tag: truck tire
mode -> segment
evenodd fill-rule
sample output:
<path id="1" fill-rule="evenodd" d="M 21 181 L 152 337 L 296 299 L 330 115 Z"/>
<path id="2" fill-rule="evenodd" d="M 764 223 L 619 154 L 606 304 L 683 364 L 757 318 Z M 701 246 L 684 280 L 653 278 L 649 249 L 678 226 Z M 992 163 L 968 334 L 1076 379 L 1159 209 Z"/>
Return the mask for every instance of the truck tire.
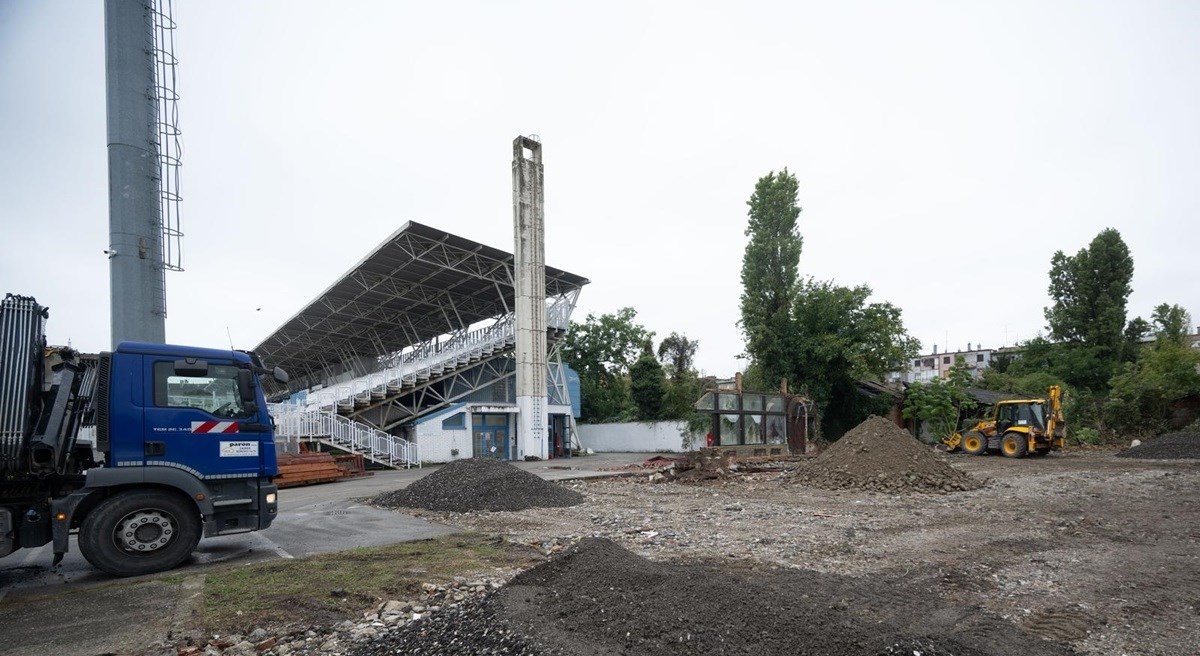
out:
<path id="1" fill-rule="evenodd" d="M 86 517 L 80 528 L 78 542 L 81 553 L 96 568 L 115 576 L 132 576 L 169 570 L 181 564 L 191 555 L 201 536 L 201 519 L 197 508 L 188 500 L 177 495 L 157 490 L 139 490 L 120 493 L 105 500 Z"/>
<path id="2" fill-rule="evenodd" d="M 1001 442 L 1001 451 L 1004 456 L 1012 458 L 1020 458 L 1026 455 L 1028 448 L 1028 437 L 1022 433 L 1014 432 L 1004 433 Z"/>
<path id="3" fill-rule="evenodd" d="M 965 453 L 972 455 L 984 455 L 987 451 L 987 438 L 983 433 L 976 431 L 969 431 L 963 435 L 960 446 Z"/>

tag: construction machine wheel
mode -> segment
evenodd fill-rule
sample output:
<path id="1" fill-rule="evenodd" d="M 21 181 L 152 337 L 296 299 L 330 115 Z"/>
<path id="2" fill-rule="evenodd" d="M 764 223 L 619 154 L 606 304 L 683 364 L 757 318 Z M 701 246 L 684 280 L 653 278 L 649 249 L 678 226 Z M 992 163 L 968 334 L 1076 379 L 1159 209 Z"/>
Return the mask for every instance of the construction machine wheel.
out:
<path id="1" fill-rule="evenodd" d="M 200 539 L 202 530 L 200 514 L 195 504 L 185 497 L 158 490 L 141 490 L 120 493 L 105 500 L 84 519 L 80 529 L 78 542 L 81 553 L 92 565 L 105 572 L 117 576 L 131 576 L 169 570 L 183 563 L 191 554 Z"/>
<path id="2" fill-rule="evenodd" d="M 1026 435 L 1018 432 L 1008 432 L 1003 435 L 1001 442 L 1001 451 L 1005 457 L 1018 458 L 1025 456 L 1028 450 L 1028 439 Z"/>
<path id="3" fill-rule="evenodd" d="M 969 431 L 963 435 L 960 445 L 964 452 L 971 455 L 984 455 L 987 451 L 987 438 L 983 433 L 976 431 Z"/>

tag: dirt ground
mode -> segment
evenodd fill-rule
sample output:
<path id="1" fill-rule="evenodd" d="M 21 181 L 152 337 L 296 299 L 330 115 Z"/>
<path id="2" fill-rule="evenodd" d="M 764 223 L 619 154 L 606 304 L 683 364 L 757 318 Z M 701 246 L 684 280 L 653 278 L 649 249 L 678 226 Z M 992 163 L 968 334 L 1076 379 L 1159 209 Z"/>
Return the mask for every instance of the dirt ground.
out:
<path id="1" fill-rule="evenodd" d="M 1195 653 L 1200 641 L 1200 521 L 1200 462 L 1119 459 L 1108 453 L 1070 452 L 1015 461 L 999 457 L 950 456 L 952 465 L 987 482 L 983 489 L 936 495 L 893 495 L 845 490 L 827 491 L 799 484 L 785 474 L 763 473 L 692 484 L 650 484 L 648 472 L 626 478 L 572 483 L 588 497 L 583 504 L 568 508 L 500 513 L 418 513 L 459 527 L 501 534 L 553 553 L 583 537 L 607 537 L 646 558 L 710 564 L 787 566 L 898 584 L 934 595 L 952 605 L 981 608 L 1012 621 L 1034 635 L 1068 644 L 1082 654 L 1166 655 Z"/>

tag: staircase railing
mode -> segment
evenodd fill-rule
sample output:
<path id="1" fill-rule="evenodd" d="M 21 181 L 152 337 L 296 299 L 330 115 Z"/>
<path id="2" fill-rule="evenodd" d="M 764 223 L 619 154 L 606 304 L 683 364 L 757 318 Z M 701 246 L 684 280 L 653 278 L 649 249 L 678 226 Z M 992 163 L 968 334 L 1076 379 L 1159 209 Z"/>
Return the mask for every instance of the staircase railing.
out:
<path id="1" fill-rule="evenodd" d="M 376 462 L 394 467 L 421 466 L 419 447 L 416 443 L 341 416 L 323 409 L 309 410 L 292 410 L 300 406 L 274 405 L 269 408 L 276 424 L 275 429 L 277 441 L 289 446 L 302 440 L 323 439 L 340 448 L 363 455 Z"/>

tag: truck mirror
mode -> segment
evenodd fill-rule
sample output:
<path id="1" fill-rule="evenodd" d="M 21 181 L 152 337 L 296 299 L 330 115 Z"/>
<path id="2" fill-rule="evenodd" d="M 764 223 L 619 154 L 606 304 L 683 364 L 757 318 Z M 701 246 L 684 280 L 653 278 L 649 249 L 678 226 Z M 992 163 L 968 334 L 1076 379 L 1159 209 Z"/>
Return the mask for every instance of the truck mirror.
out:
<path id="1" fill-rule="evenodd" d="M 187 377 L 204 377 L 208 375 L 208 362 L 194 358 L 186 358 L 174 361 L 174 372 L 176 376 Z"/>
<path id="2" fill-rule="evenodd" d="M 255 403 L 256 397 L 253 379 L 254 374 L 248 369 L 239 369 L 237 372 L 237 384 L 241 401 L 243 406 Z"/>
<path id="3" fill-rule="evenodd" d="M 279 367 L 274 367 L 272 374 L 273 378 L 277 383 L 282 384 L 286 384 L 289 380 L 289 376 L 284 370 Z"/>

